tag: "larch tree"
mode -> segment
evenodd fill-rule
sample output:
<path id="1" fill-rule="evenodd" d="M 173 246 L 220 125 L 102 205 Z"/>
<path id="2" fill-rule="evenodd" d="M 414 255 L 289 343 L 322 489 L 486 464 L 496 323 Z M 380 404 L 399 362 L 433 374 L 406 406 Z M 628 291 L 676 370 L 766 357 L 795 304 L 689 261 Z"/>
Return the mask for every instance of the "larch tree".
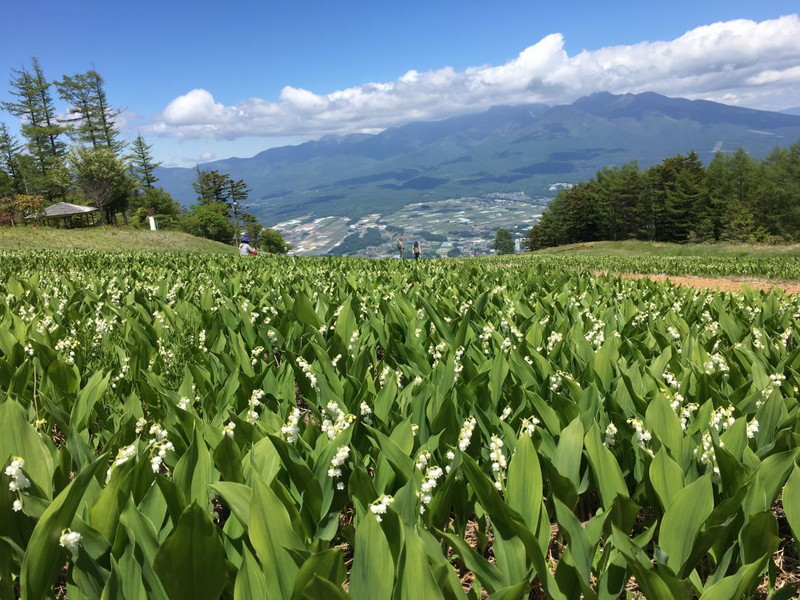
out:
<path id="1" fill-rule="evenodd" d="M 78 143 L 89 145 L 93 148 L 106 147 L 118 152 L 125 146 L 119 139 L 114 120 L 121 112 L 109 106 L 104 87 L 104 78 L 93 69 L 84 73 L 80 73 L 70 76 L 65 74 L 60 81 L 54 82 L 59 95 L 68 105 L 69 118 L 62 120 L 67 124 L 70 137 Z"/>
<path id="2" fill-rule="evenodd" d="M 38 59 L 32 58 L 33 70 L 24 69 L 12 70 L 11 87 L 10 93 L 14 100 L 2 103 L 3 109 L 22 120 L 21 132 L 27 143 L 27 148 L 35 160 L 41 179 L 38 186 L 50 197 L 55 195 L 66 197 L 66 191 L 63 187 L 59 177 L 53 178 L 49 177 L 50 173 L 63 165 L 66 154 L 66 146 L 61 137 L 66 128 L 58 122 L 50 89 L 51 85 L 46 79 Z"/>

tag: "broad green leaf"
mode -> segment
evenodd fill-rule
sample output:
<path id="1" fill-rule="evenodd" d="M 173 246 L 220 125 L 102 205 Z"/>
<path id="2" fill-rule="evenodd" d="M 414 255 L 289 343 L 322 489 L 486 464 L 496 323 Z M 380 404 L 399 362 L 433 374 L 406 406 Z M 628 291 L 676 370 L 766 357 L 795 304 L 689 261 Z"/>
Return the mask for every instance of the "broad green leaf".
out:
<path id="1" fill-rule="evenodd" d="M 795 540 L 800 540 L 800 466 L 795 465 L 784 487 L 782 499 L 783 501 L 783 508 L 788 522 L 794 535 Z"/>
<path id="2" fill-rule="evenodd" d="M 530 437 L 524 434 L 518 442 L 513 456 L 509 464 L 506 491 L 506 498 L 508 505 L 522 516 L 530 529 L 534 532 L 539 522 L 539 516 L 542 509 L 542 475 L 537 454 Z"/>
<path id="3" fill-rule="evenodd" d="M 664 448 L 661 448 L 654 457 L 649 469 L 649 478 L 664 511 L 670 504 L 677 493 L 684 488 L 684 480 L 683 473 L 679 465 L 673 460 L 669 456 Z"/>
<path id="4" fill-rule="evenodd" d="M 224 549 L 218 532 L 203 509 L 193 502 L 181 516 L 176 527 L 159 548 L 154 558 L 153 567 L 164 587 L 170 600 L 217 600 L 228 582 Z"/>
<path id="5" fill-rule="evenodd" d="M 49 451 L 37 432 L 27 421 L 24 409 L 15 401 L 10 399 L 0 403 L 0 422 L 3 428 L 0 437 L 0 461 L 8 461 L 18 456 L 25 460 L 23 470 L 34 484 L 40 488 L 47 498 L 52 498 L 53 459 Z M 3 469 L 8 466 L 8 462 L 1 465 Z"/>
<path id="6" fill-rule="evenodd" d="M 667 555 L 667 564 L 675 574 L 680 574 L 686 567 L 691 569 L 692 565 L 683 565 L 690 555 L 699 531 L 714 508 L 713 492 L 710 475 L 704 475 L 678 492 L 666 510 L 660 526 L 659 541 L 659 546 Z"/>
<path id="7" fill-rule="evenodd" d="M 370 514 L 364 514 L 356 529 L 353 566 L 350 575 L 350 596 L 355 600 L 387 600 L 391 598 L 395 571 L 391 551 L 385 536 L 377 520 Z"/>
<path id="8" fill-rule="evenodd" d="M 243 551 L 243 561 L 236 577 L 234 589 L 234 600 L 250 600 L 267 598 L 267 593 L 266 584 L 263 572 L 255 559 L 249 549 L 246 546 Z"/>
<path id="9" fill-rule="evenodd" d="M 58 573 L 66 558 L 65 551 L 58 543 L 64 529 L 69 527 L 85 493 L 96 474 L 107 464 L 107 455 L 101 455 L 92 463 L 83 469 L 77 476 L 52 502 L 41 516 L 31 536 L 21 567 L 21 595 L 28 600 L 40 600 L 45 598 L 56 579 Z"/>
<path id="10" fill-rule="evenodd" d="M 292 527 L 287 510 L 270 487 L 256 477 L 253 482 L 253 491 L 249 514 L 248 535 L 264 570 L 269 597 L 282 598 L 290 598 L 298 568 L 285 548 L 303 548 L 304 546 Z"/>

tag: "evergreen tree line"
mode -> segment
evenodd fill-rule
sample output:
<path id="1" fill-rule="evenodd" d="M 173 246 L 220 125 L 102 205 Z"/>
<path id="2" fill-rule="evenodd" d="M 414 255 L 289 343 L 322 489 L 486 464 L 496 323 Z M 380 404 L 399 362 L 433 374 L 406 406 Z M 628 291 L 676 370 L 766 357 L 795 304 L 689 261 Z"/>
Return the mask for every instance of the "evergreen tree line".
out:
<path id="1" fill-rule="evenodd" d="M 642 171 L 635 161 L 601 170 L 590 180 L 560 191 L 543 213 L 538 223 L 529 230 L 524 243 L 529 250 L 579 242 L 632 239 L 675 243 L 725 241 L 773 243 L 800 241 L 800 140 L 788 148 L 777 147 L 761 161 L 751 158 L 742 147 L 731 153 L 718 152 L 706 168 L 695 151 L 663 159 L 661 163 Z"/>
<path id="2" fill-rule="evenodd" d="M 262 237 L 271 252 L 285 252 L 288 248 L 278 232 L 264 231 L 256 218 L 243 210 L 250 191 L 244 181 L 235 181 L 226 174 L 198 169 L 195 187 L 199 201 L 185 210 L 164 190 L 158 186 L 155 171 L 161 163 L 154 160 L 150 146 L 140 134 L 129 144 L 121 139 L 117 123 L 121 110 L 111 105 L 107 97 L 104 78 L 94 69 L 48 81 L 37 58 L 33 58 L 31 66 L 12 70 L 9 82 L 11 101 L 0 103 L 2 110 L 20 121 L 22 141 L 15 139 L 6 124 L 0 121 L 0 225 L 23 224 L 25 216 L 35 216 L 51 204 L 62 201 L 96 206 L 107 224 L 118 224 L 118 220 L 143 227 L 149 226 L 149 214 L 154 214 L 160 228 L 174 228 L 227 243 L 236 240 L 240 231 L 245 231 L 256 244 Z M 55 98 L 63 102 L 59 110 Z"/>

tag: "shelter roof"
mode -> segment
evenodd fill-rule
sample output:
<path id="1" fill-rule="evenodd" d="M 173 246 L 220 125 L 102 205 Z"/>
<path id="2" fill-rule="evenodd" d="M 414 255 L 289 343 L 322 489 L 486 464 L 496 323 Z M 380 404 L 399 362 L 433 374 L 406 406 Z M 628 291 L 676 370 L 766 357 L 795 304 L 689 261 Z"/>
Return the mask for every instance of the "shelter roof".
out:
<path id="1" fill-rule="evenodd" d="M 64 202 L 58 202 L 44 209 L 43 216 L 46 218 L 51 218 L 64 217 L 89 213 L 97 211 L 99 208 L 72 204 Z M 36 218 L 32 216 L 26 218 Z"/>

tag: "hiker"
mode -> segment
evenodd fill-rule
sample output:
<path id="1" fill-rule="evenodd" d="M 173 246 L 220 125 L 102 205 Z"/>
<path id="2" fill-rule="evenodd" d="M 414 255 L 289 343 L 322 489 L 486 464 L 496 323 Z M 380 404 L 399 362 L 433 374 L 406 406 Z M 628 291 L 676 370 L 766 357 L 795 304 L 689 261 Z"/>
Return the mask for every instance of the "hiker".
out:
<path id="1" fill-rule="evenodd" d="M 403 238 L 398 238 L 397 243 L 397 247 L 401 259 L 404 259 L 404 245 L 402 239 Z"/>
<path id="2" fill-rule="evenodd" d="M 239 245 L 239 252 L 240 256 L 256 255 L 257 253 L 255 249 L 249 243 L 249 236 L 243 236 Z"/>
<path id="3" fill-rule="evenodd" d="M 420 257 L 421 253 L 420 246 L 418 241 L 414 241 L 412 250 L 413 252 L 414 260 L 418 260 Z"/>

